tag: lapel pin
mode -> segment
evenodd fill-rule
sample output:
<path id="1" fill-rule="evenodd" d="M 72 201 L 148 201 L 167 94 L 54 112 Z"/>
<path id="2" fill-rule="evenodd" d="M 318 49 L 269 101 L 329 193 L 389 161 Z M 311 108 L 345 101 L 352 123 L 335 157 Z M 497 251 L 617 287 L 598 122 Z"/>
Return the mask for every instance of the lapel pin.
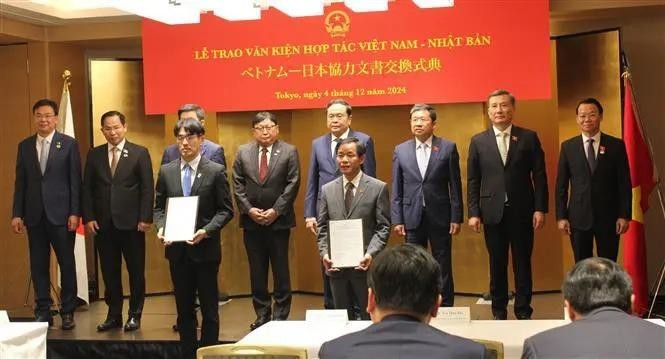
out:
<path id="1" fill-rule="evenodd" d="M 606 149 L 605 150 L 605 146 L 600 146 L 599 148 L 599 152 L 600 154 L 604 154 Z"/>
<path id="2" fill-rule="evenodd" d="M 511 136 L 511 140 L 516 142 L 517 140 L 518 142 L 518 137 L 516 136 Z"/>
<path id="3" fill-rule="evenodd" d="M 128 152 L 128 150 L 127 149 L 123 149 L 123 153 L 127 154 Z"/>
<path id="4" fill-rule="evenodd" d="M 437 152 L 439 151 L 439 147 L 437 146 L 432 146 L 432 151 Z"/>
<path id="5" fill-rule="evenodd" d="M 201 173 L 198 173 L 196 177 L 199 178 L 201 177 Z"/>
<path id="6" fill-rule="evenodd" d="M 57 141 L 59 142 L 56 142 L 56 148 L 59 149 L 61 148 L 61 142 Z"/>
<path id="7" fill-rule="evenodd" d="M 124 152 L 123 157 L 128 157 L 128 155 L 129 154 L 125 153 Z"/>

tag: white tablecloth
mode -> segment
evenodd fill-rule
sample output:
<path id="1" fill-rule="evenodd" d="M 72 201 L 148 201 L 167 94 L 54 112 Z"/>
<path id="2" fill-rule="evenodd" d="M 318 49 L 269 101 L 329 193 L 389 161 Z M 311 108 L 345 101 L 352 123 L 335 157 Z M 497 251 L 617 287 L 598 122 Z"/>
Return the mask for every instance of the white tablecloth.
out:
<path id="1" fill-rule="evenodd" d="M 370 325 L 370 321 L 355 321 L 349 322 L 345 325 L 335 325 L 325 326 L 321 324 L 302 321 L 271 321 L 250 333 L 237 343 L 242 344 L 266 344 L 295 346 L 307 348 L 309 358 L 318 358 L 318 351 L 323 342 L 333 339 L 342 335 L 364 329 Z M 448 333 L 472 339 L 483 339 L 501 341 L 504 345 L 505 358 L 520 358 L 524 339 L 542 331 L 563 325 L 569 322 L 562 320 L 531 320 L 519 321 L 515 320 L 499 321 L 489 321 L 481 320 L 464 323 L 445 322 L 441 320 L 435 319 L 430 323 L 435 327 Z"/>
<path id="2" fill-rule="evenodd" d="M 46 343 L 48 323 L 44 322 L 13 322 L 5 324 L 0 324 L 0 358 L 4 359 L 23 358 L 37 359 L 46 358 Z"/>

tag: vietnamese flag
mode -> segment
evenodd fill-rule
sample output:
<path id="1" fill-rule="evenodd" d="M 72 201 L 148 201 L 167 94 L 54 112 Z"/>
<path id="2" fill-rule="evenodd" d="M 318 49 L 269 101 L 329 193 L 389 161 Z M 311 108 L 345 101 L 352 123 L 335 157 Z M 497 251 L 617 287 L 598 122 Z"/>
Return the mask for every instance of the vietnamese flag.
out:
<path id="1" fill-rule="evenodd" d="M 632 279 L 635 298 L 634 313 L 641 316 L 648 310 L 648 286 L 646 266 L 646 251 L 643 213 L 647 211 L 649 196 L 656 183 L 653 178 L 653 165 L 648 147 L 640 125 L 639 119 L 633 96 L 630 74 L 627 71 L 624 75 L 624 83 L 625 93 L 624 98 L 623 137 L 627 151 L 632 187 L 632 218 L 628 230 L 623 237 L 623 265 Z"/>

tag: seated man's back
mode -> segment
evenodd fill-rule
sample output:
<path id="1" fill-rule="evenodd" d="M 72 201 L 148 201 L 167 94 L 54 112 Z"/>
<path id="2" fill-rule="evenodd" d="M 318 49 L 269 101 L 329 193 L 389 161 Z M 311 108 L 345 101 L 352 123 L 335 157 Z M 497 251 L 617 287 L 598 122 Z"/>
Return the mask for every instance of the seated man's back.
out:
<path id="1" fill-rule="evenodd" d="M 416 358 L 420 359 L 437 358 L 484 358 L 485 348 L 480 344 L 476 343 L 471 340 L 448 334 L 407 315 L 391 315 L 359 332 L 351 333 L 326 343 L 321 348 L 319 354 L 320 359 L 341 358 L 376 359 L 405 358 Z"/>

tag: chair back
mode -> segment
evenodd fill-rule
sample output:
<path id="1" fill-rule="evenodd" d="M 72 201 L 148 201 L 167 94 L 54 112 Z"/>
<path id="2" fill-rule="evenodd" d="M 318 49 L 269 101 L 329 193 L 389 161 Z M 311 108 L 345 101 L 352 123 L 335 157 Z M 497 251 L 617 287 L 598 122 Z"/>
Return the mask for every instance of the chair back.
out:
<path id="1" fill-rule="evenodd" d="M 472 340 L 484 346 L 485 346 L 486 352 L 489 356 L 486 356 L 486 358 L 495 359 L 504 359 L 504 346 L 502 342 L 498 341 L 479 339 L 474 339 Z"/>
<path id="2" fill-rule="evenodd" d="M 307 359 L 307 353 L 306 348 L 270 345 L 253 345 L 231 344 L 225 344 L 221 345 L 209 346 L 197 349 L 197 359 Z"/>

